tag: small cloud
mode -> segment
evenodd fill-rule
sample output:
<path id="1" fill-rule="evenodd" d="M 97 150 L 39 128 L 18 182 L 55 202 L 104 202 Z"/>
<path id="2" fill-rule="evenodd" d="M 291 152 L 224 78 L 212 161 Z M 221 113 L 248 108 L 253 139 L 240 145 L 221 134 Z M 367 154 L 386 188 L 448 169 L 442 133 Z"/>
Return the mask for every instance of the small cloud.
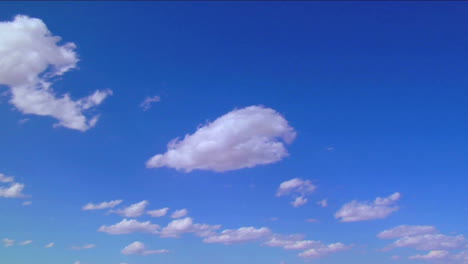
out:
<path id="1" fill-rule="evenodd" d="M 20 119 L 17 123 L 20 125 L 22 125 L 28 122 L 29 121 L 31 120 L 28 118 L 23 118 L 25 119 Z"/>
<path id="2" fill-rule="evenodd" d="M 172 213 L 171 217 L 174 218 L 179 218 L 184 217 L 188 214 L 188 210 L 186 209 L 182 209 L 180 210 L 176 210 L 176 211 Z"/>
<path id="3" fill-rule="evenodd" d="M 192 233 L 200 237 L 205 237 L 213 235 L 215 231 L 222 227 L 219 225 L 213 225 L 194 223 L 192 218 L 188 217 L 184 217 L 186 218 L 176 219 L 170 222 L 167 226 L 162 229 L 160 233 L 159 233 L 161 237 L 178 237 L 186 233 Z"/>
<path id="4" fill-rule="evenodd" d="M 22 203 L 23 206 L 28 206 L 32 204 L 32 201 L 25 201 L 23 202 Z"/>
<path id="5" fill-rule="evenodd" d="M 103 202 L 102 202 L 98 204 L 89 203 L 82 207 L 82 210 L 99 210 L 104 209 L 113 208 L 118 205 L 123 201 L 121 200 L 111 200 L 113 201 Z"/>
<path id="6" fill-rule="evenodd" d="M 317 204 L 323 208 L 328 207 L 328 201 L 327 199 L 323 199 L 323 200 L 317 202 Z"/>
<path id="7" fill-rule="evenodd" d="M 320 221 L 318 219 L 314 219 L 310 218 L 311 219 L 306 219 L 306 222 L 311 223 L 316 223 Z"/>
<path id="8" fill-rule="evenodd" d="M 146 97 L 144 101 L 140 104 L 140 107 L 144 110 L 142 111 L 146 111 L 150 109 L 153 103 L 158 102 L 160 102 L 161 99 L 160 96 L 155 96 L 151 97 Z"/>
<path id="9" fill-rule="evenodd" d="M 3 174 L 0 173 L 0 183 L 6 184 L 9 186 L 5 187 L 0 186 L 0 197 L 7 198 L 23 198 L 27 196 L 22 193 L 22 192 L 25 187 L 25 185 L 24 184 L 15 182 L 14 177 L 12 176 L 8 177 Z M 0 24 L 1 26 L 1 21 Z"/>
<path id="10" fill-rule="evenodd" d="M 393 206 L 401 197 L 400 193 L 397 192 L 387 197 L 383 198 L 378 197 L 372 202 L 360 202 L 355 200 L 351 202 L 344 205 L 339 211 L 335 213 L 335 218 L 341 218 L 340 222 L 353 222 L 371 220 L 378 219 L 382 219 L 387 217 L 395 211 L 399 210 L 399 206 Z"/>
<path id="11" fill-rule="evenodd" d="M 304 180 L 299 178 L 295 178 L 281 183 L 277 191 L 276 195 L 277 197 L 289 195 L 296 198 L 290 203 L 295 207 L 299 207 L 305 204 L 309 201 L 306 196 L 315 191 L 316 187 L 310 180 Z"/>
<path id="12" fill-rule="evenodd" d="M 94 244 L 86 244 L 88 245 L 78 246 L 72 246 L 71 249 L 76 250 L 82 250 L 95 248 L 97 246 Z"/>
<path id="13" fill-rule="evenodd" d="M 271 221 L 272 222 L 277 221 L 280 219 L 277 217 L 270 217 L 272 218 L 268 218 L 267 221 Z"/>
<path id="14" fill-rule="evenodd" d="M 109 226 L 104 225 L 99 228 L 98 231 L 116 235 L 117 234 L 127 234 L 139 232 L 142 233 L 157 233 L 157 231 L 160 227 L 160 226 L 156 224 L 152 224 L 152 223 L 148 221 L 144 222 L 140 222 L 134 219 L 126 220 L 128 219 L 123 219 L 122 221 L 116 224 Z"/>
<path id="15" fill-rule="evenodd" d="M 418 255 L 410 256 L 409 259 L 424 260 L 438 260 L 447 258 L 449 256 L 449 252 L 445 250 L 433 250 L 428 253 L 429 254 L 423 255 Z"/>
<path id="16" fill-rule="evenodd" d="M 136 241 L 122 249 L 121 253 L 125 255 L 142 255 L 144 256 L 154 254 L 158 254 L 167 253 L 170 251 L 166 249 L 152 250 L 148 250 L 145 245 L 142 242 Z"/>
<path id="17" fill-rule="evenodd" d="M 45 248 L 50 248 L 54 247 L 55 243 L 53 242 L 50 243 L 46 245 L 45 244 Z"/>
<path id="18" fill-rule="evenodd" d="M 4 247 L 9 247 L 13 246 L 15 241 L 11 239 L 6 238 L 2 240 L 4 244 Z"/>
<path id="19" fill-rule="evenodd" d="M 334 149 L 334 147 L 327 147 L 326 150 L 329 151 L 333 151 Z"/>
<path id="20" fill-rule="evenodd" d="M 308 199 L 304 197 L 300 196 L 298 197 L 292 202 L 290 203 L 294 206 L 292 207 L 299 207 L 306 204 L 308 201 Z"/>
<path id="21" fill-rule="evenodd" d="M 225 230 L 218 234 L 206 237 L 202 242 L 209 243 L 219 243 L 226 244 L 245 243 L 255 241 L 269 236 L 273 233 L 268 228 L 264 227 L 260 228 L 248 227 L 242 227 L 238 229 L 229 229 Z"/>
<path id="22" fill-rule="evenodd" d="M 144 214 L 145 209 L 149 204 L 149 202 L 145 200 L 142 201 L 131 205 L 123 209 L 119 210 L 115 210 L 111 211 L 111 212 L 127 217 L 138 217 Z"/>
<path id="23" fill-rule="evenodd" d="M 32 243 L 34 241 L 30 240 L 25 240 L 27 241 L 20 242 L 19 244 L 25 246 L 23 245 L 28 245 Z"/>
<path id="24" fill-rule="evenodd" d="M 0 174 L 0 182 L 3 183 L 9 183 L 14 182 L 14 177 L 12 176 L 8 177 L 5 175 L 1 173 Z"/>
<path id="25" fill-rule="evenodd" d="M 161 217 L 166 215 L 169 209 L 170 208 L 166 207 L 164 208 L 155 210 L 147 211 L 147 215 L 148 214 L 153 217 Z"/>

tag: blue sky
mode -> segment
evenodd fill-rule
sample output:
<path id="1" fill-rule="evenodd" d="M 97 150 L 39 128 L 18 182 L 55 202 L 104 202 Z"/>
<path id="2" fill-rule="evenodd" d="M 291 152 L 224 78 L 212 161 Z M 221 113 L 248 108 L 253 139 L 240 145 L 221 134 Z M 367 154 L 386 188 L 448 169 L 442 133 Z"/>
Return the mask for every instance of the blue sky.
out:
<path id="1" fill-rule="evenodd" d="M 181 264 L 200 263 L 211 264 L 390 263 L 468 263 L 467 187 L 468 126 L 467 3 L 450 2 L 107 2 L 60 2 L 56 3 L 4 2 L 0 4 L 0 223 L 0 263 L 17 264 L 43 263 L 54 264 Z"/>

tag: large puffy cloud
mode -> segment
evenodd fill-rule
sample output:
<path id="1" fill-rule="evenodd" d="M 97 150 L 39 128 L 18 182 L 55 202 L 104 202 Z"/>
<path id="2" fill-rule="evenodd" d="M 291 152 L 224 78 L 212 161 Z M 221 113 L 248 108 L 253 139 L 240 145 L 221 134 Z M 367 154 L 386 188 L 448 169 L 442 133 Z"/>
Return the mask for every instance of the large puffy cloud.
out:
<path id="1" fill-rule="evenodd" d="M 166 153 L 153 156 L 146 164 L 148 168 L 168 167 L 189 172 L 196 169 L 203 170 L 210 170 L 220 172 L 253 167 L 258 165 L 274 163 L 289 155 L 283 142 L 291 143 L 297 134 L 284 117 L 274 110 L 260 106 L 252 106 L 234 110 L 220 117 L 214 121 L 198 128 L 195 133 L 186 135 L 183 140 L 175 139 L 170 142 Z"/>
<path id="2" fill-rule="evenodd" d="M 411 236 L 429 234 L 438 233 L 437 229 L 433 226 L 412 225 L 400 225 L 400 226 L 387 230 L 385 230 L 378 234 L 378 237 L 382 239 L 388 239 L 399 238 L 409 236 Z"/>
<path id="3" fill-rule="evenodd" d="M 9 22 L 0 22 L 0 79 L 0 84 L 8 86 L 11 97 L 10 102 L 20 111 L 25 114 L 32 114 L 42 116 L 51 116 L 59 121 L 56 125 L 78 130 L 85 131 L 94 126 L 98 120 L 99 115 L 89 116 L 84 113 L 102 103 L 105 98 L 113 93 L 109 90 L 96 91 L 89 96 L 78 100 L 72 100 L 68 94 L 58 97 L 51 87 L 53 77 L 61 76 L 71 69 L 75 68 L 78 61 L 77 55 L 74 50 L 77 46 L 73 43 L 66 43 L 59 46 L 60 37 L 52 35 L 42 20 L 25 16 L 16 16 L 14 20 Z"/>
<path id="4" fill-rule="evenodd" d="M 148 250 L 145 245 L 142 242 L 136 241 L 122 249 L 121 253 L 127 255 L 145 255 L 158 254 L 167 253 L 170 251 L 166 249 L 152 250 Z"/>
<path id="5" fill-rule="evenodd" d="M 123 219 L 122 221 L 114 225 L 108 226 L 104 225 L 99 228 L 98 231 L 107 233 L 112 234 L 128 234 L 137 232 L 146 233 L 157 233 L 157 232 L 160 227 L 160 226 L 156 224 L 152 224 L 152 223 L 148 221 L 144 222 L 140 222 L 134 219 L 126 220 L 128 219 Z"/>
<path id="6" fill-rule="evenodd" d="M 401 197 L 400 193 L 396 192 L 388 197 L 383 198 L 379 197 L 375 199 L 372 203 L 368 202 L 360 202 L 355 200 L 351 202 L 346 204 L 335 214 L 335 218 L 341 218 L 340 222 L 349 222 L 364 221 L 369 220 L 386 218 L 391 214 L 399 209 L 399 207 L 394 205 Z"/>
<path id="7" fill-rule="evenodd" d="M 149 202 L 145 200 L 142 201 L 131 205 L 127 207 L 120 210 L 116 210 L 112 211 L 111 212 L 119 214 L 126 217 L 138 217 L 144 214 L 145 210 L 145 209 L 149 204 Z"/>
<path id="8" fill-rule="evenodd" d="M 259 228 L 257 229 L 253 227 L 242 227 L 235 230 L 230 229 L 222 231 L 220 234 L 213 235 L 208 237 L 203 240 L 203 242 L 208 243 L 220 243 L 227 244 L 242 243 L 254 241 L 264 238 L 272 234 L 271 230 L 265 227 Z"/>
<path id="9" fill-rule="evenodd" d="M 178 237 L 186 233 L 193 233 L 198 236 L 203 237 L 213 235 L 215 231 L 222 227 L 219 225 L 213 225 L 194 223 L 192 218 L 188 217 L 185 218 L 177 219 L 170 222 L 167 226 L 162 229 L 160 233 L 159 233 L 161 237 Z"/>
<path id="10" fill-rule="evenodd" d="M 100 210 L 105 209 L 112 208 L 118 205 L 123 201 L 121 200 L 112 200 L 114 201 L 102 202 L 98 204 L 89 203 L 84 206 L 83 206 L 82 210 Z"/>
<path id="11" fill-rule="evenodd" d="M 276 195 L 278 197 L 283 196 L 290 195 L 295 198 L 291 203 L 294 207 L 298 207 L 308 203 L 308 199 L 304 197 L 315 191 L 316 187 L 310 180 L 305 180 L 298 178 L 294 178 L 287 181 L 282 182 L 278 188 Z"/>

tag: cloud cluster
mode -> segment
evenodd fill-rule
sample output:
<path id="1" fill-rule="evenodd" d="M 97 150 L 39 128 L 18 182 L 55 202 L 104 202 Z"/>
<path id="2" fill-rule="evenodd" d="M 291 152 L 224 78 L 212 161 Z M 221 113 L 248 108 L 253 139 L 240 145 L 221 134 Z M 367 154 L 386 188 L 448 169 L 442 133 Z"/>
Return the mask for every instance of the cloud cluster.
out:
<path id="1" fill-rule="evenodd" d="M 288 235 L 284 235 L 274 234 L 269 240 L 264 243 L 265 246 L 274 247 L 281 247 L 286 250 L 299 250 L 303 251 L 297 256 L 307 259 L 311 259 L 320 258 L 333 253 L 350 249 L 352 246 L 341 243 L 324 244 L 322 241 L 304 240 L 304 236 L 299 234 Z"/>
<path id="2" fill-rule="evenodd" d="M 154 254 L 158 254 L 167 253 L 170 251 L 166 249 L 152 250 L 148 250 L 145 245 L 142 242 L 136 241 L 127 246 L 123 249 L 122 249 L 121 253 L 127 255 L 142 255 L 144 256 Z"/>
<path id="3" fill-rule="evenodd" d="M 360 202 L 355 200 L 342 206 L 342 207 L 339 211 L 335 213 L 335 218 L 340 219 L 341 222 L 349 222 L 364 221 L 369 220 L 386 218 L 391 214 L 399 209 L 399 207 L 394 205 L 401 197 L 400 193 L 397 192 L 385 198 L 378 197 L 372 202 Z"/>
<path id="4" fill-rule="evenodd" d="M 94 126 L 98 120 L 99 115 L 88 116 L 84 114 L 103 102 L 106 97 L 112 94 L 111 90 L 97 91 L 87 97 L 76 100 L 72 100 L 69 94 L 57 96 L 51 87 L 53 78 L 59 76 L 76 67 L 78 60 L 75 50 L 76 46 L 73 42 L 59 45 L 60 37 L 52 35 L 42 20 L 19 15 L 9 22 L 0 22 L 0 79 L 0 83 L 9 87 L 10 103 L 23 113 L 53 117 L 59 121 L 56 125 L 78 130 L 85 131 Z"/>
<path id="5" fill-rule="evenodd" d="M 316 186 L 309 180 L 304 180 L 299 178 L 295 178 L 290 180 L 282 182 L 278 188 L 276 195 L 277 197 L 289 195 L 295 199 L 291 203 L 294 207 L 298 207 L 306 204 L 309 200 L 305 197 L 316 190 Z"/>
<path id="6" fill-rule="evenodd" d="M 417 225 L 413 226 L 409 225 L 402 225 L 397 227 L 380 232 L 377 236 L 382 239 L 396 239 L 395 241 L 385 248 L 385 250 L 390 250 L 396 248 L 412 248 L 417 250 L 428 251 L 428 254 L 419 254 L 408 257 L 409 259 L 420 260 L 442 260 L 446 263 L 466 263 L 468 260 L 468 251 L 462 251 L 458 253 L 453 252 L 453 250 L 468 249 L 468 242 L 463 235 L 450 236 L 442 234 L 440 234 L 436 228 L 432 226 L 425 226 Z"/>
<path id="7" fill-rule="evenodd" d="M 25 187 L 25 185 L 24 184 L 15 182 L 14 177 L 10 176 L 8 177 L 3 174 L 0 173 L 0 197 L 7 198 L 22 198 L 27 197 L 22 193 Z M 3 185 L 8 185 L 6 186 L 1 186 Z"/>
<path id="8" fill-rule="evenodd" d="M 199 127 L 195 133 L 186 135 L 183 140 L 175 139 L 170 142 L 166 153 L 153 156 L 146 164 L 148 168 L 168 167 L 187 172 L 197 169 L 220 172 L 253 167 L 259 165 L 277 162 L 289 155 L 283 142 L 290 143 L 294 140 L 296 133 L 289 125 L 286 119 L 274 110 L 260 106 L 251 106 L 245 108 L 233 110 L 212 122 Z"/>
<path id="9" fill-rule="evenodd" d="M 102 202 L 98 204 L 89 203 L 84 206 L 83 206 L 82 210 L 100 210 L 104 209 L 113 208 L 120 204 L 123 201 L 121 200 L 112 200 L 114 201 Z"/>

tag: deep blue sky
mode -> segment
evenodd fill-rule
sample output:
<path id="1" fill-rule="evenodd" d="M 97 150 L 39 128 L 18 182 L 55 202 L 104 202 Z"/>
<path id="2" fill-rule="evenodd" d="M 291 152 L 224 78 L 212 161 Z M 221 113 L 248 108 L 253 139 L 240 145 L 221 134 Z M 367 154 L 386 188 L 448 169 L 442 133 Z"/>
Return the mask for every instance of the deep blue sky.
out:
<path id="1" fill-rule="evenodd" d="M 171 264 L 304 263 L 295 251 L 266 247 L 256 242 L 237 245 L 207 244 L 189 233 L 178 239 L 145 234 L 111 235 L 95 231 L 101 226 L 119 222 L 123 217 L 103 211 L 81 211 L 86 203 L 123 199 L 122 207 L 147 199 L 151 208 L 187 209 L 196 222 L 222 225 L 224 230 L 246 226 L 265 227 L 282 234 L 303 233 L 308 239 L 355 245 L 352 249 L 327 256 L 312 262 L 325 264 L 350 263 L 421 263 L 406 257 L 427 252 L 404 248 L 386 252 L 378 251 L 392 242 L 375 237 L 379 232 L 402 224 L 435 226 L 444 235 L 468 234 L 467 213 L 468 101 L 468 2 L 287 2 L 60 2 L 54 3 L 0 2 L 0 21 L 10 21 L 19 14 L 41 19 L 53 34 L 77 45 L 78 67 L 64 75 L 51 86 L 57 94 L 71 93 L 72 98 L 81 98 L 98 89 L 111 89 L 114 93 L 96 108 L 101 117 L 96 126 L 85 132 L 54 126 L 54 118 L 35 115 L 24 115 L 10 104 L 8 94 L 0 98 L 0 173 L 15 176 L 18 182 L 24 183 L 33 204 L 21 207 L 21 200 L 0 198 L 0 239 L 34 240 L 29 246 L 0 247 L 0 262 L 15 264 L 50 263 L 110 264 L 115 263 L 141 264 L 164 263 Z M 224 172 L 197 170 L 187 173 L 169 168 L 148 169 L 144 164 L 152 155 L 165 152 L 167 143 L 175 138 L 194 133 L 198 127 L 231 111 L 253 105 L 261 105 L 278 111 L 297 132 L 297 138 L 287 148 L 290 155 L 277 163 Z M 369 201 L 395 193 L 400 191 L 399 210 L 384 219 L 349 223 L 340 223 L 333 214 L 351 200 Z M 296 177 L 311 180 L 317 187 L 304 207 L 292 208 L 287 197 L 274 197 L 279 184 Z M 144 256 L 123 256 L 119 250 L 136 240 L 141 241 L 153 249 L 168 248 L 172 253 Z M 162 100 L 143 112 L 139 105 L 146 97 L 156 95 Z M 149 220 L 162 226 L 172 219 L 143 217 L 139 220 Z M 92 250 L 72 251 L 70 246 L 96 244 Z M 330 205 L 323 209 L 314 203 L 326 197 Z M 54 241 L 54 248 L 45 249 L 44 244 Z M 306 223 L 307 218 L 319 219 L 319 223 Z M 397 262 L 391 259 L 392 254 L 403 256 Z M 30 118 L 24 125 L 17 124 L 22 118 Z M 8 91 L 7 86 L 2 86 L 0 92 Z"/>

